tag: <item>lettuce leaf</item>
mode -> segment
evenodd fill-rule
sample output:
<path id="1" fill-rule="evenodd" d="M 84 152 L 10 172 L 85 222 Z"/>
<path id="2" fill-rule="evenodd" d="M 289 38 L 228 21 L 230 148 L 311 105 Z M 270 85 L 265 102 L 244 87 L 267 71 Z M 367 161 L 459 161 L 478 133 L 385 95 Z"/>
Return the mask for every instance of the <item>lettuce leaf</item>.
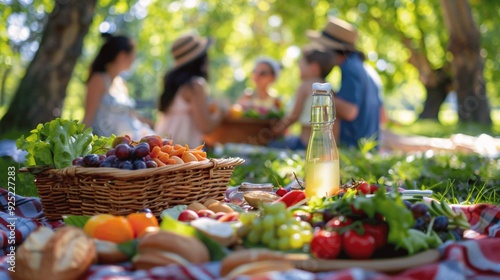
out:
<path id="1" fill-rule="evenodd" d="M 26 162 L 26 166 L 43 165 L 49 165 L 58 169 L 71 166 L 73 159 L 84 156 L 92 152 L 93 141 L 98 138 L 92 134 L 92 128 L 86 128 L 84 124 L 80 124 L 75 120 L 70 120 L 57 118 L 49 122 L 38 124 L 36 128 L 31 131 L 29 136 L 25 138 L 24 135 L 17 139 L 16 144 L 19 149 L 27 151 Z M 107 145 L 110 148 L 112 140 L 103 138 L 99 140 L 101 149 Z"/>

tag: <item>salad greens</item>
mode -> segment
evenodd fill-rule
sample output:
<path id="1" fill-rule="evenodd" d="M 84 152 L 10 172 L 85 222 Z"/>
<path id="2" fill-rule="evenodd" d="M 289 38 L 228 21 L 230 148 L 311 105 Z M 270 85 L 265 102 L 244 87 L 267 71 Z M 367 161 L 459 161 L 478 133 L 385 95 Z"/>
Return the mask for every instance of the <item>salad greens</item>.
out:
<path id="1" fill-rule="evenodd" d="M 69 120 L 57 118 L 49 122 L 38 124 L 36 128 L 31 131 L 28 137 L 21 136 L 16 142 L 17 147 L 28 152 L 26 156 L 26 166 L 43 165 L 48 165 L 58 169 L 67 167 L 72 165 L 73 159 L 84 156 L 91 153 L 104 153 L 110 147 L 114 137 L 99 137 L 92 134 L 92 128 L 86 128 L 84 124 L 80 124 L 75 120 Z"/>
<path id="2" fill-rule="evenodd" d="M 387 242 L 392 244 L 399 248 L 405 249 L 409 255 L 432 248 L 435 248 L 443 242 L 434 231 L 429 231 L 427 234 L 412 228 L 414 224 L 414 219 L 412 213 L 406 206 L 400 194 L 397 192 L 386 193 L 385 187 L 381 187 L 380 191 L 377 191 L 374 196 L 370 196 L 358 195 L 356 191 L 351 189 L 346 192 L 342 198 L 337 198 L 333 197 L 327 198 L 312 198 L 308 204 L 308 209 L 303 208 L 304 210 L 317 211 L 328 209 L 341 215 L 347 215 L 352 214 L 354 210 L 362 210 L 364 214 L 370 218 L 374 218 L 378 215 L 382 215 L 387 223 L 389 228 Z"/>

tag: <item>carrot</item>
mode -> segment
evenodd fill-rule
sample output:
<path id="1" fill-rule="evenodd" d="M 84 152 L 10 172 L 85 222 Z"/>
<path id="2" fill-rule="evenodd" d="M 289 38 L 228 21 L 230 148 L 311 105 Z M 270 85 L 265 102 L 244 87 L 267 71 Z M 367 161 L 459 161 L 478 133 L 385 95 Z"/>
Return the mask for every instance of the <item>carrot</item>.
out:
<path id="1" fill-rule="evenodd" d="M 151 151 L 150 154 L 151 158 L 158 158 L 161 152 L 161 148 L 159 146 L 155 146 Z"/>
<path id="2" fill-rule="evenodd" d="M 168 159 L 168 164 L 175 164 L 176 163 L 174 159 Z"/>
<path id="3" fill-rule="evenodd" d="M 206 152 L 201 150 L 189 150 L 190 153 L 194 154 L 198 154 L 203 156 L 206 157 Z"/>
<path id="4" fill-rule="evenodd" d="M 206 156 L 204 156 L 200 154 L 196 153 L 191 153 L 199 160 L 197 161 L 201 161 L 207 159 Z"/>
<path id="5" fill-rule="evenodd" d="M 161 151 L 166 153 L 170 153 L 173 149 L 172 145 L 164 145 L 163 147 L 162 145 Z"/>
<path id="6" fill-rule="evenodd" d="M 175 144 L 173 148 L 175 149 L 173 150 L 181 149 L 179 148 L 183 148 L 185 147 L 179 144 Z"/>
<path id="7" fill-rule="evenodd" d="M 205 144 L 202 144 L 194 148 L 194 150 L 202 150 Z"/>
<path id="8" fill-rule="evenodd" d="M 177 156 L 181 157 L 185 150 L 185 148 L 181 146 L 179 147 L 181 148 L 175 149 L 175 146 L 174 149 L 171 153 L 168 154 L 171 156 Z"/>
<path id="9" fill-rule="evenodd" d="M 159 158 L 159 160 L 166 164 L 167 164 L 170 157 L 168 153 L 163 153 Z"/>

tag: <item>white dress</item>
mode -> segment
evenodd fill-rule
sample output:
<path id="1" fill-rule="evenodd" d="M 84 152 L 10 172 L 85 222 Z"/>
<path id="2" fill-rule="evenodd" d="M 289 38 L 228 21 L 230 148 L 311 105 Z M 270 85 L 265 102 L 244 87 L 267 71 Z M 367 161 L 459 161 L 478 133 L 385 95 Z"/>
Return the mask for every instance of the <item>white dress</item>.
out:
<path id="1" fill-rule="evenodd" d="M 137 141 L 142 137 L 146 135 L 154 134 L 154 132 L 149 125 L 139 120 L 133 113 L 136 102 L 127 95 L 128 90 L 125 83 L 122 78 L 118 76 L 112 81 L 108 75 L 104 74 L 106 88 L 108 89 L 101 99 L 101 103 L 97 111 L 92 125 L 93 133 L 102 136 L 109 136 L 113 134 L 117 136 L 129 135 L 132 139 Z"/>
<path id="2" fill-rule="evenodd" d="M 174 144 L 178 144 L 183 145 L 187 144 L 191 147 L 195 147 L 203 144 L 203 135 L 196 125 L 191 113 L 192 108 L 190 104 L 183 98 L 180 92 L 176 94 L 176 95 L 170 107 L 167 112 L 159 112 L 155 126 L 155 132 L 162 137 L 172 139 Z"/>

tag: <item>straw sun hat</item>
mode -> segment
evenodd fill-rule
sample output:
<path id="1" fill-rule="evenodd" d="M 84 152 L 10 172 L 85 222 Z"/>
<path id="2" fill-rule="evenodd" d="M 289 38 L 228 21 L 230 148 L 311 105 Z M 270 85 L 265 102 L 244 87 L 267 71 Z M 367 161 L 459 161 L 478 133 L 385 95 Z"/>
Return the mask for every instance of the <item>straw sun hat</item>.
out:
<path id="1" fill-rule="evenodd" d="M 358 51 L 355 46 L 358 37 L 358 33 L 355 27 L 349 23 L 340 19 L 333 17 L 329 17 L 328 22 L 322 31 L 318 32 L 313 30 L 308 30 L 306 33 L 310 40 L 318 43 L 334 50 Z"/>
<path id="2" fill-rule="evenodd" d="M 171 49 L 171 53 L 174 59 L 174 68 L 178 68 L 197 58 L 206 52 L 208 48 L 211 43 L 211 38 L 203 38 L 198 35 L 194 34 L 185 34 L 176 39 L 172 45 Z"/>

